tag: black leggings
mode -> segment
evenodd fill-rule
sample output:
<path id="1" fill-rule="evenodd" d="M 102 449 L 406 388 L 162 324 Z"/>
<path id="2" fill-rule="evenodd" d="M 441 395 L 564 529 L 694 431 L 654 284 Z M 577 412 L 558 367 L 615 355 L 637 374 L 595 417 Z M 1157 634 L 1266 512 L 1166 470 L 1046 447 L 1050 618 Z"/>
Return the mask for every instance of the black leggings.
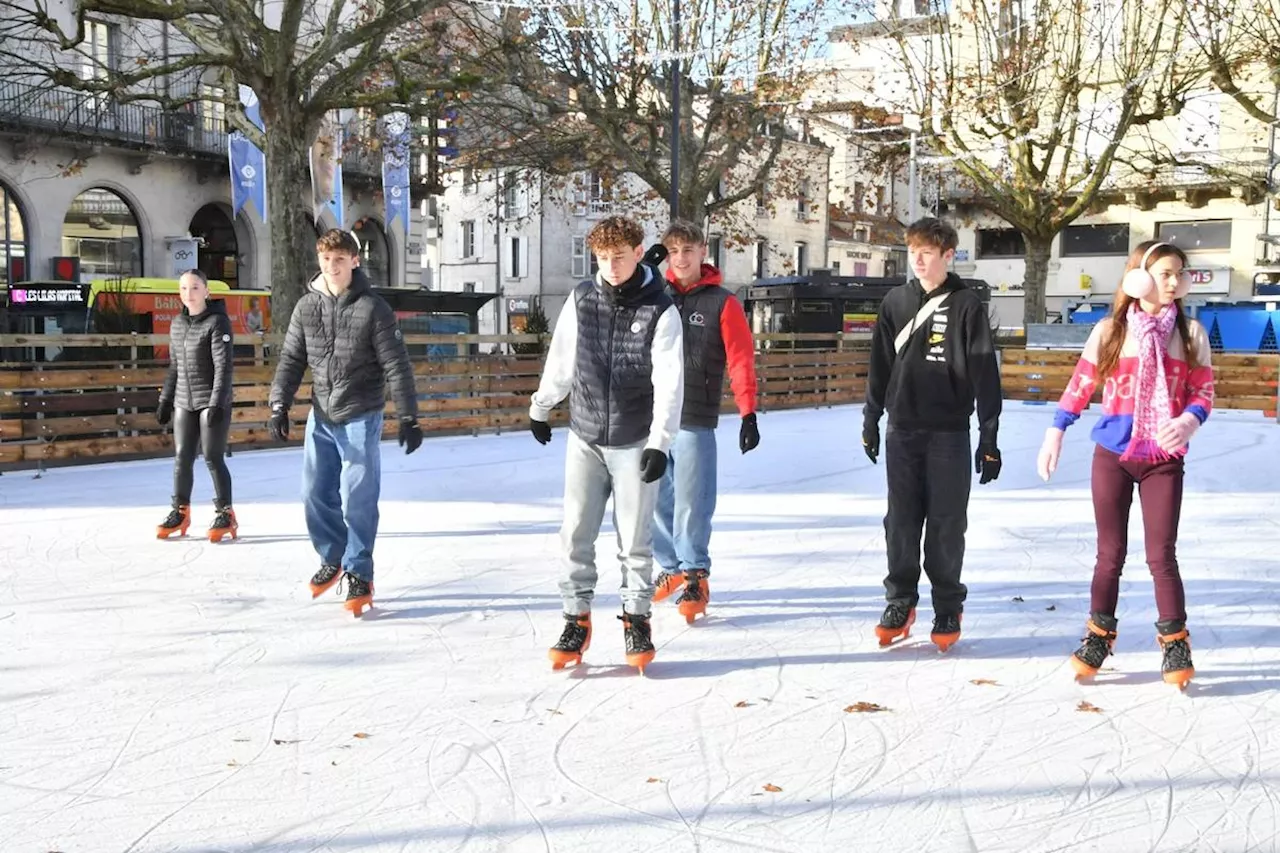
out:
<path id="1" fill-rule="evenodd" d="M 207 409 L 197 411 L 175 408 L 173 418 L 175 451 L 173 507 L 189 506 L 193 484 L 193 468 L 197 450 L 201 447 L 214 484 L 215 494 L 215 507 L 219 509 L 230 507 L 232 503 L 232 490 L 230 474 L 225 462 L 230 424 L 229 410 L 223 409 L 227 416 L 219 426 L 209 426 Z"/>

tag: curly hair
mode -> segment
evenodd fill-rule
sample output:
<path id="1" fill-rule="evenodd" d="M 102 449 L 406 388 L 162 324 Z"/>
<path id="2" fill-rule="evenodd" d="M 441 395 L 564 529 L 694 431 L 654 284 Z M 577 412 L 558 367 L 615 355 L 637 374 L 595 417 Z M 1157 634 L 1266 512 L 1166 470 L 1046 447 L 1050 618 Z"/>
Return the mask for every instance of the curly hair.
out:
<path id="1" fill-rule="evenodd" d="M 360 251 L 359 245 L 351 233 L 344 230 L 335 228 L 327 231 L 317 239 L 316 246 L 317 253 L 330 252 L 342 252 L 354 256 L 358 256 Z"/>
<path id="2" fill-rule="evenodd" d="M 644 228 L 633 219 L 621 216 L 610 216 L 596 223 L 590 230 L 585 238 L 586 244 L 594 253 L 620 248 L 631 249 L 642 245 L 644 241 Z"/>

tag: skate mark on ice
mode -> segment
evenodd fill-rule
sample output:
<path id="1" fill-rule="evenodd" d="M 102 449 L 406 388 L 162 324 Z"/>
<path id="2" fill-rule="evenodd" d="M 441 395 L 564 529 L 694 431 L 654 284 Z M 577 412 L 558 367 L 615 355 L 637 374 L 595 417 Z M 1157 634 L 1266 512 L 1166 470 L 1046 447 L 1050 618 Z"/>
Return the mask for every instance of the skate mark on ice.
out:
<path id="1" fill-rule="evenodd" d="M 289 684 L 271 717 L 268 729 L 261 748 L 247 762 L 237 765 L 232 771 L 190 798 L 181 805 L 172 810 L 155 822 L 124 849 L 121 853 L 130 853 L 158 828 L 189 807 L 210 793 L 233 779 L 248 767 L 253 765 L 272 745 L 274 731 L 279 717 L 294 686 Z"/>
<path id="2" fill-rule="evenodd" d="M 460 717 L 452 716 L 455 721 L 469 728 L 490 744 L 498 756 L 500 767 L 500 772 L 482 755 L 477 753 L 476 757 L 490 769 L 505 785 L 513 801 L 522 807 L 536 826 L 542 839 L 544 848 L 548 853 L 553 849 L 544 825 L 530 806 L 518 792 L 511 775 L 509 763 L 504 751 L 498 742 L 472 723 Z"/>

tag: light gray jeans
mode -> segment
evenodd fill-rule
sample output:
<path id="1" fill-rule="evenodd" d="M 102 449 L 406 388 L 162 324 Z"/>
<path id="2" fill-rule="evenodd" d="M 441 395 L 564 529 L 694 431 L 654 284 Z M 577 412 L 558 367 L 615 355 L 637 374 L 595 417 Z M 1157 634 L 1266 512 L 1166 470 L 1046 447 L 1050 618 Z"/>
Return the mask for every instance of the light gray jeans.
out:
<path id="1" fill-rule="evenodd" d="M 642 483 L 640 461 L 644 447 L 643 443 L 621 447 L 602 447 L 586 443 L 573 432 L 569 432 L 565 468 L 564 522 L 560 533 L 565 554 L 566 572 L 560 583 L 565 613 L 572 615 L 590 613 L 597 579 L 596 544 L 608 500 L 613 497 L 613 522 L 617 535 L 621 582 L 620 593 L 624 611 L 636 615 L 649 614 L 654 589 L 652 581 L 652 523 L 659 485 Z"/>

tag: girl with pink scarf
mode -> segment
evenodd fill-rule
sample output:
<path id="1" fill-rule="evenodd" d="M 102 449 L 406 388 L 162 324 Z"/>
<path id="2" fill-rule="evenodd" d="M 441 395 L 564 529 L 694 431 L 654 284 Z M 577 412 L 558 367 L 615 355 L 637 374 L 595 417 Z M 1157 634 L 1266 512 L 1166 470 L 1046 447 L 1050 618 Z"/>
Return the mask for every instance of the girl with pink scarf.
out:
<path id="1" fill-rule="evenodd" d="M 1038 457 L 1038 472 L 1046 482 L 1058 466 L 1065 431 L 1101 391 L 1103 414 L 1091 433 L 1096 445 L 1092 462 L 1091 483 L 1098 543 L 1086 636 L 1070 660 L 1078 679 L 1094 676 L 1114 647 L 1120 576 L 1127 553 L 1127 533 L 1134 484 L 1142 504 L 1147 562 L 1153 578 L 1158 615 L 1156 627 L 1163 652 L 1163 680 L 1183 689 L 1194 674 L 1187 628 L 1184 591 L 1175 554 L 1183 490 L 1184 460 L 1189 441 L 1213 408 L 1213 379 L 1208 338 L 1203 326 L 1184 315 L 1180 299 L 1188 289 L 1185 254 L 1173 245 L 1148 240 L 1130 254 L 1123 286 L 1117 290 L 1111 314 L 1093 329 L 1048 430 Z"/>

